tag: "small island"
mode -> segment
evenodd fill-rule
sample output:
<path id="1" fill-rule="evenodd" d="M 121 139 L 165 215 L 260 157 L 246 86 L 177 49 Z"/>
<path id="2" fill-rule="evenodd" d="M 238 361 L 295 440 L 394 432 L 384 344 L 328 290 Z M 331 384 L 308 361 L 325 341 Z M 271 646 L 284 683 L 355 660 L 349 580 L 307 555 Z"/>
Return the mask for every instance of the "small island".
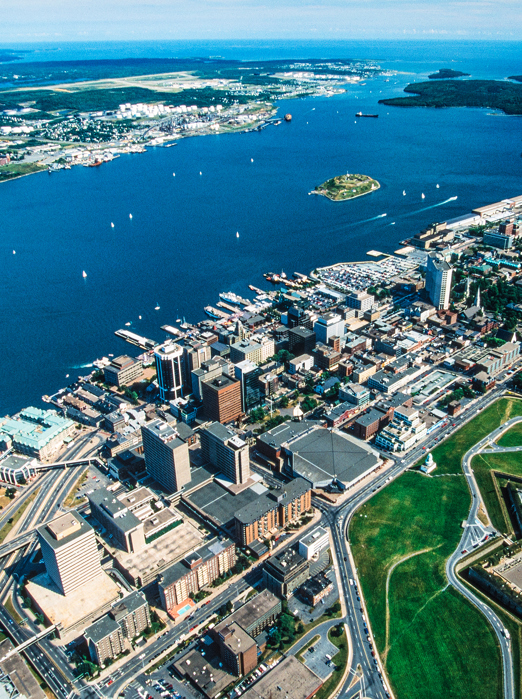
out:
<path id="1" fill-rule="evenodd" d="M 452 69 L 440 69 L 435 73 L 431 74 L 427 77 L 431 80 L 450 79 L 454 78 L 465 77 L 463 76 L 469 77 L 470 74 L 459 71 L 456 71 Z"/>
<path id="2" fill-rule="evenodd" d="M 379 182 L 374 179 L 362 174 L 347 174 L 331 178 L 318 186 L 311 193 L 324 196 L 333 201 L 343 201 L 368 194 L 380 188 Z"/>

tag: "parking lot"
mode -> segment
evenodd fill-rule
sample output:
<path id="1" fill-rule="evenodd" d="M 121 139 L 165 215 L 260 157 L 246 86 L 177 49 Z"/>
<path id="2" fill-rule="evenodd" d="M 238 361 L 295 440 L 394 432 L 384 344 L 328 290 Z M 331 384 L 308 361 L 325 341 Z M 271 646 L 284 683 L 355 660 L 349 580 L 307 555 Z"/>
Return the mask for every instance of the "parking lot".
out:
<path id="1" fill-rule="evenodd" d="M 91 464 L 87 471 L 87 477 L 81 488 L 78 491 L 76 498 L 79 501 L 95 490 L 106 487 L 112 483 L 111 479 L 95 466 Z"/>
<path id="2" fill-rule="evenodd" d="M 297 616 L 306 623 L 318 618 L 339 599 L 339 595 L 335 573 L 332 567 L 324 573 L 333 583 L 334 587 L 332 591 L 312 609 L 308 604 L 304 602 L 296 595 L 292 596 L 288 602 L 289 609 L 294 615 L 297 611 Z"/>
<path id="3" fill-rule="evenodd" d="M 324 681 L 330 676 L 335 668 L 335 662 L 331 662 L 326 656 L 329 655 L 334 661 L 334 657 L 338 650 L 326 637 L 321 636 L 319 640 L 303 654 L 305 665 Z"/>
<path id="4" fill-rule="evenodd" d="M 131 683 L 125 692 L 125 699 L 148 699 L 150 696 L 153 699 L 202 699 L 203 695 L 201 694 L 186 682 L 181 682 L 174 676 L 169 675 L 170 671 L 166 666 L 148 676 L 142 674 L 135 680 Z"/>

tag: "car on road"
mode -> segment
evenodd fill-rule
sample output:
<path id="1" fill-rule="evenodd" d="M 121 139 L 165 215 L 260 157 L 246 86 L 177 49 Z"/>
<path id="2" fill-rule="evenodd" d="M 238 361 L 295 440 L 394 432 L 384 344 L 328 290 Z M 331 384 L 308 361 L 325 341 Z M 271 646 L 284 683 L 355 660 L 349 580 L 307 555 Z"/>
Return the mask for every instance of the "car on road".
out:
<path id="1" fill-rule="evenodd" d="M 462 554 L 466 554 L 468 552 L 466 549 L 464 550 L 461 551 Z"/>

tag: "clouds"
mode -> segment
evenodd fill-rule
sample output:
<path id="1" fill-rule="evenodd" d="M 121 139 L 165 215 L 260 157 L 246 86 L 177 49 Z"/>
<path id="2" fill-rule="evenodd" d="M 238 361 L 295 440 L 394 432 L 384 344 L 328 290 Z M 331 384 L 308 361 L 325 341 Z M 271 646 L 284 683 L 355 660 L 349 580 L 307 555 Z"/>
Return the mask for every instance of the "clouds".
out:
<path id="1" fill-rule="evenodd" d="M 4 42 L 60 38 L 64 40 L 147 39 L 189 39 L 234 38 L 241 39 L 286 38 L 397 38 L 407 36 L 487 38 L 517 38 L 522 28 L 522 20 L 518 2 L 511 0 L 409 0 L 265 0 L 261 2 L 250 0 L 72 0 L 2 0 L 0 12 Z"/>

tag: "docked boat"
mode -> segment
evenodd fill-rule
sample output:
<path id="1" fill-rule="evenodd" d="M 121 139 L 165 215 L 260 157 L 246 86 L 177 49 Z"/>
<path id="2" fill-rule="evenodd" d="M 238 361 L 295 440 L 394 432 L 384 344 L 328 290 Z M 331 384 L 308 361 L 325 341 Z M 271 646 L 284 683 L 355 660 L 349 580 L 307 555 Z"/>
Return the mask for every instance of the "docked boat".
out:
<path id="1" fill-rule="evenodd" d="M 236 305 L 241 305 L 243 300 L 239 296 L 232 292 L 223 292 L 219 294 L 220 299 L 221 299 L 229 303 Z"/>

